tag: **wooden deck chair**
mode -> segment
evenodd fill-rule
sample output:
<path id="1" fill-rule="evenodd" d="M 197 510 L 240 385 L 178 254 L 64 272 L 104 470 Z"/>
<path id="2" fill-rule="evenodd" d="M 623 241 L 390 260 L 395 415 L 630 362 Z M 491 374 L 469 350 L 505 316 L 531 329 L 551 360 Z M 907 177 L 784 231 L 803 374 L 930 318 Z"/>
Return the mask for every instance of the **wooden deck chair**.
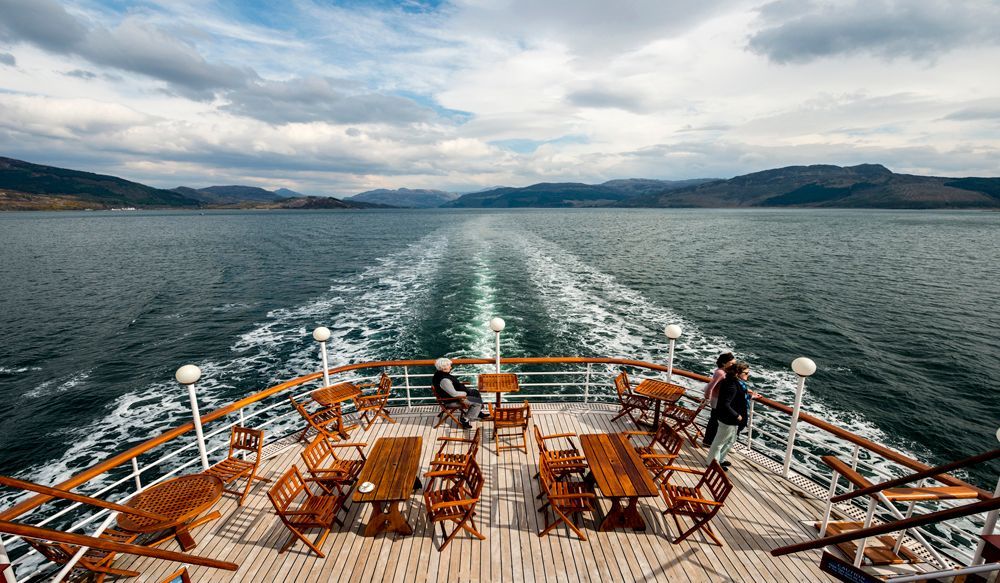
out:
<path id="1" fill-rule="evenodd" d="M 547 435 L 543 435 L 537 424 L 533 426 L 535 440 L 538 448 L 539 458 L 546 457 L 550 462 L 550 468 L 557 479 L 561 480 L 574 474 L 585 475 L 588 470 L 586 459 L 574 443 L 572 438 L 576 437 L 576 433 L 563 433 Z M 565 439 L 566 447 L 561 449 L 551 448 L 546 442 L 557 439 Z M 533 478 L 538 478 L 538 472 Z"/>
<path id="2" fill-rule="evenodd" d="M 192 580 L 186 568 L 181 568 L 168 576 L 168 577 L 164 579 L 159 583 L 192 583 Z"/>
<path id="3" fill-rule="evenodd" d="M 108 575 L 119 577 L 135 577 L 141 574 L 137 571 L 115 568 L 111 566 L 117 553 L 96 549 L 88 549 L 77 562 L 73 571 L 90 574 L 96 583 L 102 583 Z M 51 562 L 61 565 L 67 564 L 81 547 L 75 545 L 24 538 L 23 540 Z M 135 533 L 125 532 L 112 529 L 105 529 L 98 537 L 102 539 L 123 543 L 132 543 L 139 535 Z"/>
<path id="4" fill-rule="evenodd" d="M 433 391 L 437 403 L 440 408 L 438 415 L 438 420 L 434 427 L 437 428 L 449 418 L 455 426 L 461 429 L 464 429 L 460 419 L 461 412 L 469 408 L 463 397 L 443 397 L 437 394 L 437 391 Z M 460 417 L 455 417 L 457 413 Z"/>
<path id="5" fill-rule="evenodd" d="M 733 488 L 733 484 L 717 460 L 713 460 L 705 470 L 699 470 L 670 466 L 658 484 L 667 507 L 663 514 L 671 514 L 680 534 L 672 543 L 677 544 L 702 527 L 716 545 L 722 546 L 722 542 L 716 537 L 709 523 L 712 519 L 723 507 L 726 499 Z M 701 476 L 695 486 L 683 486 L 670 483 L 670 478 L 675 471 Z M 687 531 L 683 531 L 678 516 L 688 516 L 694 523 Z"/>
<path id="6" fill-rule="evenodd" d="M 433 472 L 451 472 L 457 478 L 461 478 L 462 473 L 468 466 L 470 460 L 475 460 L 481 443 L 481 428 L 477 428 L 472 438 L 446 437 L 438 437 L 439 446 L 430 463 L 430 467 Z M 461 447 L 458 451 L 454 451 L 457 444 Z"/>
<path id="7" fill-rule="evenodd" d="M 646 467 L 653 475 L 654 480 L 658 479 L 674 462 L 679 455 L 680 450 L 683 445 L 683 437 L 670 424 L 662 423 L 656 432 L 637 431 L 625 432 Z M 642 437 L 649 437 L 648 441 L 644 444 Z"/>
<path id="8" fill-rule="evenodd" d="M 307 482 L 294 464 L 268 491 L 268 495 L 281 521 L 294 535 L 278 552 L 282 553 L 287 551 L 297 539 L 301 540 L 322 559 L 326 557 L 320 549 L 335 524 L 344 525 L 337 515 L 346 499 L 346 495 L 325 495 L 315 494 L 307 487 Z M 303 531 L 316 528 L 322 529 L 315 542 L 308 540 Z"/>
<path id="9" fill-rule="evenodd" d="M 656 406 L 656 400 L 633 393 L 627 372 L 623 369 L 620 374 L 615 377 L 614 382 L 621 411 L 610 421 L 615 421 L 626 415 L 636 424 L 647 423 L 652 423 L 651 419 Z"/>
<path id="10" fill-rule="evenodd" d="M 363 449 L 368 444 L 364 443 L 332 443 L 319 434 L 300 454 L 309 473 L 317 485 L 321 487 L 327 494 L 346 495 L 354 484 L 367 458 Z M 349 459 L 339 456 L 337 451 L 355 447 L 359 458 Z"/>
<path id="11" fill-rule="evenodd" d="M 335 441 L 343 439 L 340 433 L 341 426 L 346 431 L 353 429 L 356 425 L 349 426 L 343 423 L 342 409 L 339 404 L 310 413 L 303 404 L 297 401 L 290 395 L 289 399 L 296 410 L 307 423 L 299 437 L 299 441 L 306 441 L 309 430 L 314 430 L 317 434 Z"/>
<path id="12" fill-rule="evenodd" d="M 363 428 L 367 431 L 375 421 L 380 417 L 391 423 L 397 423 L 386 410 L 391 394 L 392 381 L 388 375 L 383 372 L 377 385 L 378 389 L 374 394 L 368 395 L 362 395 L 354 398 L 355 407 L 359 415 Z M 375 385 L 359 385 L 360 388 Z"/>
<path id="13" fill-rule="evenodd" d="M 430 478 L 423 495 L 429 521 L 432 525 L 436 523 L 441 525 L 441 532 L 444 539 L 438 550 L 442 551 L 456 536 L 463 529 L 482 541 L 487 538 L 475 528 L 474 517 L 484 484 L 482 472 L 474 457 L 470 457 L 458 480 L 454 479 L 455 474 L 449 470 L 428 472 L 425 476 Z M 454 528 L 450 534 L 446 531 L 444 522 L 455 522 Z"/>
<path id="14" fill-rule="evenodd" d="M 491 420 L 494 426 L 494 440 L 497 445 L 497 452 L 514 449 L 522 450 L 527 453 L 526 437 L 527 429 L 531 414 L 529 402 L 525 400 L 521 406 L 497 406 L 491 403 L 488 404 Z M 515 439 L 513 445 L 505 445 L 501 442 L 501 438 L 507 439 L 511 438 Z M 520 442 L 516 441 L 520 435 Z"/>
<path id="15" fill-rule="evenodd" d="M 669 424 L 677 433 L 683 433 L 694 447 L 701 447 L 700 438 L 702 434 L 701 430 L 695 422 L 698 415 L 704 408 L 708 402 L 707 399 L 703 399 L 694 410 L 677 404 L 673 405 L 664 412 L 661 420 L 661 424 Z"/>
<path id="16" fill-rule="evenodd" d="M 546 456 L 539 458 L 539 476 L 546 502 L 539 508 L 539 512 L 544 512 L 546 526 L 539 533 L 539 537 L 543 537 L 560 524 L 566 524 L 583 542 L 588 539 L 575 522 L 575 517 L 584 512 L 595 512 L 596 502 L 596 495 L 590 485 L 584 481 L 566 480 L 558 480 L 552 470 L 551 460 Z M 548 522 L 548 509 L 553 511 L 553 522 Z"/>
<path id="17" fill-rule="evenodd" d="M 254 481 L 270 482 L 267 478 L 257 476 L 258 467 L 261 460 L 264 443 L 264 431 L 234 426 L 231 433 L 228 457 L 202 473 L 218 477 L 226 486 L 242 478 L 246 478 L 246 484 L 242 491 L 225 489 L 223 491 L 239 496 L 239 503 L 241 507 L 251 488 Z M 238 456 L 238 452 L 245 452 L 250 455 L 250 459 L 244 459 Z"/>

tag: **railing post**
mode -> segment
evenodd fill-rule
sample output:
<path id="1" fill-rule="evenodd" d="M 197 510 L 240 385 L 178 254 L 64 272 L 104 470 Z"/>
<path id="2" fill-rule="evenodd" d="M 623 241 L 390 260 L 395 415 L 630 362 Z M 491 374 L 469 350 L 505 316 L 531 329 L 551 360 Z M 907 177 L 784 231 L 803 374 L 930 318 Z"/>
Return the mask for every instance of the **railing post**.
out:
<path id="1" fill-rule="evenodd" d="M 987 536 L 993 534 L 998 520 L 998 511 L 994 510 L 988 513 L 983 528 L 981 532 L 981 536 Z M 982 556 L 986 542 L 981 538 L 978 544 L 972 561 L 970 565 L 977 565 L 983 562 Z M 994 498 L 1000 497 L 1000 478 L 998 482 L 993 494 Z M 1000 428 L 996 433 L 996 437 L 1000 442 Z"/>
<path id="2" fill-rule="evenodd" d="M 587 369 L 585 379 L 584 400 L 585 404 L 589 402 L 589 394 L 591 377 L 592 369 L 592 363 L 587 363 Z"/>
<path id="3" fill-rule="evenodd" d="M 201 371 L 196 365 L 185 365 L 178 369 L 175 376 L 176 380 L 182 385 L 186 386 L 188 390 L 194 425 L 199 453 L 203 469 L 207 470 L 209 466 L 206 447 L 197 400 L 195 385 L 201 375 Z"/>
<path id="4" fill-rule="evenodd" d="M 4 545 L 2 537 L 0 537 L 0 565 L 9 565 L 0 574 L 4 583 L 17 583 L 13 565 L 12 565 Z"/>
<path id="5" fill-rule="evenodd" d="M 836 488 L 840 475 L 837 470 L 833 470 L 831 481 L 831 485 L 829 490 L 827 504 L 824 516 L 819 533 L 819 538 L 823 538 L 825 536 L 832 510 L 833 504 L 832 499 L 836 494 Z"/>
<path id="6" fill-rule="evenodd" d="M 813 361 L 805 357 L 799 357 L 793 361 L 791 366 L 793 370 L 799 377 L 790 425 L 782 473 L 787 479 L 793 454 L 798 419 L 800 411 L 805 382 L 806 377 L 810 376 L 816 371 L 816 366 Z"/>
<path id="7" fill-rule="evenodd" d="M 905 529 L 897 535 L 897 539 L 893 549 L 893 554 L 898 555 L 904 538 L 907 534 L 907 530 Z M 903 519 L 907 519 L 911 517 L 915 508 L 916 501 L 911 501 L 908 506 L 907 511 Z M 927 479 L 920 479 L 914 486 L 919 489 L 923 487 Z"/>
<path id="8" fill-rule="evenodd" d="M 495 334 L 495 353 L 496 357 L 495 368 L 495 373 L 500 373 L 500 333 L 505 329 L 505 322 L 502 318 L 494 317 L 489 321 L 488 326 Z"/>
<path id="9" fill-rule="evenodd" d="M 324 386 L 329 386 L 330 384 L 327 348 L 326 344 L 332 334 L 329 329 L 325 327 L 316 327 L 312 334 L 315 341 L 319 342 L 322 362 L 322 371 L 324 382 Z"/>
<path id="10" fill-rule="evenodd" d="M 751 399 L 749 405 L 748 417 L 747 424 L 747 436 L 746 447 L 752 451 L 753 437 L 753 431 L 754 409 L 755 399 Z"/>
<path id="11" fill-rule="evenodd" d="M 136 491 L 139 492 L 143 489 L 141 481 L 140 473 L 138 464 L 136 456 L 131 458 L 131 463 L 134 475 L 134 478 L 136 486 Z"/>
<path id="12" fill-rule="evenodd" d="M 853 450 L 851 462 L 851 466 L 852 470 L 856 470 L 859 462 L 860 444 L 855 444 Z"/>
<path id="13" fill-rule="evenodd" d="M 407 407 L 411 407 L 411 392 L 410 381 L 408 373 L 408 366 L 403 366 L 405 389 L 406 393 Z"/>
<path id="14" fill-rule="evenodd" d="M 877 504 L 877 497 L 871 496 L 863 528 L 866 529 L 870 527 L 872 522 Z M 863 559 L 867 541 L 867 537 L 865 537 L 860 539 L 857 544 L 857 551 L 854 560 L 854 567 L 860 567 Z"/>
<path id="15" fill-rule="evenodd" d="M 675 324 L 670 324 L 665 327 L 664 332 L 669 341 L 668 358 L 667 383 L 672 381 L 672 371 L 674 351 L 675 343 L 682 333 L 681 327 Z"/>

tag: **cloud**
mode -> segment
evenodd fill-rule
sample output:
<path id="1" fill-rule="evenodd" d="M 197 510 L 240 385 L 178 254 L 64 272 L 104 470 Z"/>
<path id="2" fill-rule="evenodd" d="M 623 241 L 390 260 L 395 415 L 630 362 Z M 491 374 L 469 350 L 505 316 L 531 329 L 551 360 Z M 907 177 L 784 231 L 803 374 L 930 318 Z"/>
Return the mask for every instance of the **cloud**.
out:
<path id="1" fill-rule="evenodd" d="M 636 113 L 644 113 L 649 111 L 647 104 L 639 97 L 635 93 L 610 89 L 590 88 L 570 92 L 565 99 L 571 104 L 581 107 L 596 108 L 614 108 Z"/>
<path id="2" fill-rule="evenodd" d="M 74 69 L 63 73 L 64 75 L 81 79 L 86 80 L 91 80 L 96 78 L 99 76 L 97 74 L 87 70 L 79 69 Z"/>
<path id="3" fill-rule="evenodd" d="M 403 124 L 430 120 L 435 113 L 407 98 L 368 92 L 360 92 L 357 83 L 338 82 L 330 78 L 307 77 L 283 81 L 254 80 L 245 87 L 227 94 L 229 103 L 222 108 L 233 113 L 273 123 L 324 121 L 332 123 L 382 123 Z"/>
<path id="4" fill-rule="evenodd" d="M 1000 120 L 1000 107 L 993 105 L 978 105 L 960 109 L 949 114 L 943 118 L 947 120 L 964 121 Z"/>
<path id="5" fill-rule="evenodd" d="M 50 51 L 60 53 L 70 52 L 87 36 L 87 30 L 78 20 L 53 0 L 0 0 L 0 13 L 4 14 L 0 21 L 0 36 L 13 40 L 21 40 L 30 42 Z"/>
<path id="6" fill-rule="evenodd" d="M 16 59 L 14 55 L 9 53 L 0 53 L 0 64 L 12 67 L 16 67 Z"/>
<path id="7" fill-rule="evenodd" d="M 955 0 L 935 2 L 914 2 L 907 0 L 872 0 L 844 2 L 794 2 L 783 0 L 765 5 L 759 12 L 765 27 L 750 36 L 747 46 L 750 50 L 778 63 L 806 63 L 820 58 L 854 54 L 870 54 L 885 58 L 907 58 L 919 60 L 933 60 L 942 53 L 964 46 L 997 43 L 996 29 L 1000 24 L 1000 5 L 990 0 Z"/>

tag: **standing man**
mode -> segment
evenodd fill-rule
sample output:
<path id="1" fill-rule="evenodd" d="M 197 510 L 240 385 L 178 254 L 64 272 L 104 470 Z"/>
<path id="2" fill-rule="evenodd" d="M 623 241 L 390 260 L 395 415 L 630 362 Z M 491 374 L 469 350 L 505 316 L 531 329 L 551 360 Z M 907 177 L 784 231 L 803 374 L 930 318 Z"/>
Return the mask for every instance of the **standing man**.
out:
<path id="1" fill-rule="evenodd" d="M 454 401 L 455 408 L 462 408 L 461 421 L 464 430 L 472 427 L 470 419 L 481 419 L 487 417 L 482 411 L 483 402 L 478 390 L 469 388 L 457 378 L 451 374 L 452 362 L 449 358 L 441 357 L 434 362 L 437 370 L 432 379 L 432 388 L 439 397 L 445 399 L 461 399 L 461 401 Z"/>

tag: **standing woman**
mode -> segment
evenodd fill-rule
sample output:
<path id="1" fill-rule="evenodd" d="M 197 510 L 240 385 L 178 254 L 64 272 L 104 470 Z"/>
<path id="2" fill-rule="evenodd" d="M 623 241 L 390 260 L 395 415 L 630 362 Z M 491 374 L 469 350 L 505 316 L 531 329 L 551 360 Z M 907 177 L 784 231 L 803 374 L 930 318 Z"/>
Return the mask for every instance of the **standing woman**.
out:
<path id="1" fill-rule="evenodd" d="M 708 453 L 707 463 L 716 458 L 725 469 L 731 465 L 725 460 L 728 453 L 736 441 L 739 432 L 746 427 L 750 394 L 747 388 L 747 382 L 750 372 L 748 363 L 741 361 L 735 361 L 726 370 L 726 378 L 720 383 L 717 406 L 713 411 L 718 420 L 718 429 Z"/>
<path id="2" fill-rule="evenodd" d="M 718 357 L 716 362 L 717 366 L 710 381 L 706 386 L 704 392 L 704 399 L 708 401 L 711 412 L 702 443 L 706 447 L 710 446 L 716 434 L 718 427 L 718 420 L 715 412 L 717 405 L 719 385 L 726 376 L 725 369 L 735 358 L 732 352 L 724 352 Z"/>

